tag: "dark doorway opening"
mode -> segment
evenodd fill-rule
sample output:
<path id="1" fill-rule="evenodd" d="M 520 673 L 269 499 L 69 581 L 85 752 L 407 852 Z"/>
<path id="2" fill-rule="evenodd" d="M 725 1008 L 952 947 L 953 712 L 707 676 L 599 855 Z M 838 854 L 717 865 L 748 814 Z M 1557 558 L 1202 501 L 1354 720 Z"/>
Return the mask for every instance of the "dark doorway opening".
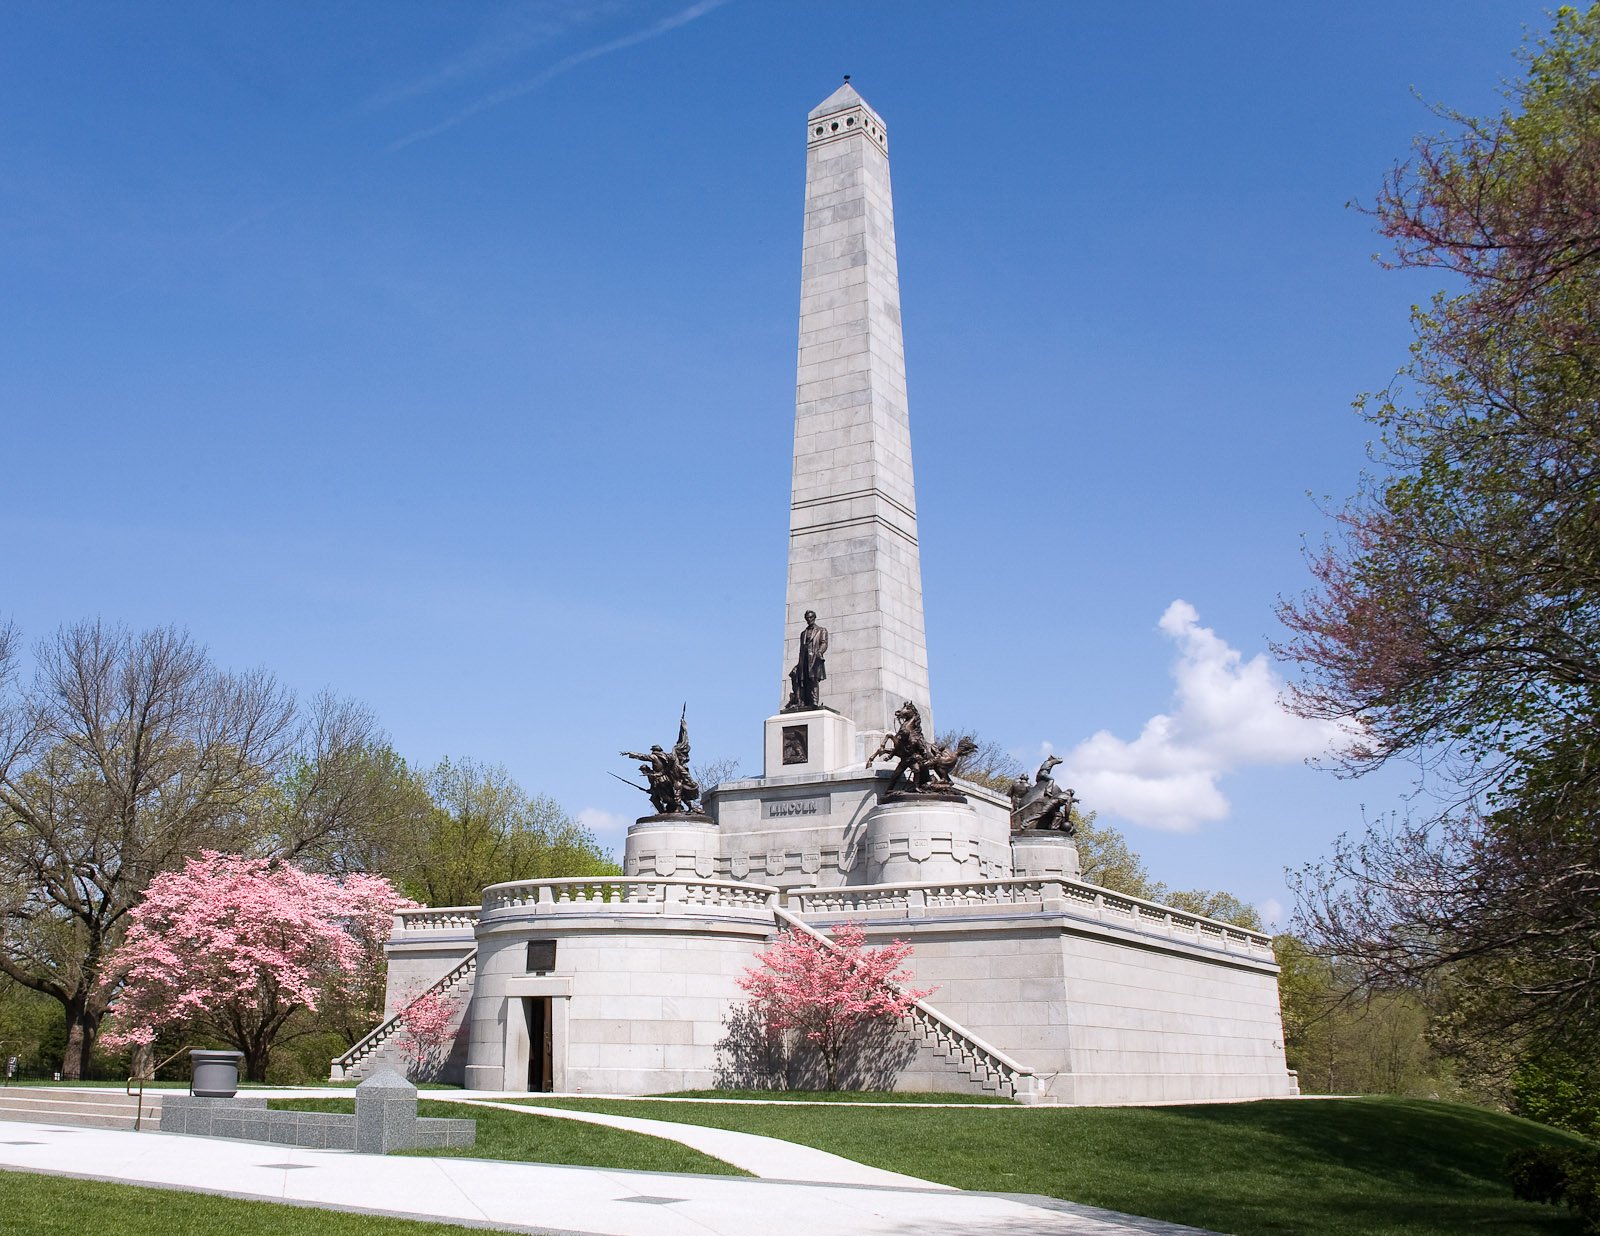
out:
<path id="1" fill-rule="evenodd" d="M 524 998 L 525 1009 L 528 1025 L 529 1053 L 528 1091 L 533 1092 L 550 1092 L 553 1088 L 553 1025 L 551 997 Z"/>

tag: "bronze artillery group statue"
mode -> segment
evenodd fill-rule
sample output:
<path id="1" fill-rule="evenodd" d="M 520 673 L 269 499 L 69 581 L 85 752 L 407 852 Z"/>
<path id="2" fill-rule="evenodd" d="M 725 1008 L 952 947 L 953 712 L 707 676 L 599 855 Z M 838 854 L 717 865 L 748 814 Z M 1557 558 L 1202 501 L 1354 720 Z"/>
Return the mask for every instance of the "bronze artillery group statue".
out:
<path id="1" fill-rule="evenodd" d="M 952 774 L 960 760 L 977 749 L 977 744 L 970 738 L 962 736 L 953 747 L 927 739 L 923 732 L 920 711 L 913 702 L 907 701 L 896 711 L 897 731 L 884 737 L 878 749 L 869 756 L 866 767 L 870 768 L 877 759 L 885 756 L 899 761 L 890 782 L 889 793 L 933 794 L 947 797 L 954 793 Z"/>
<path id="2" fill-rule="evenodd" d="M 1026 774 L 1019 775 L 1009 790 L 1012 808 L 1011 823 L 1013 831 L 1032 830 L 1057 830 L 1070 837 L 1077 831 L 1072 811 L 1076 801 L 1075 790 L 1058 787 L 1050 775 L 1052 769 L 1063 761 L 1058 757 L 1050 756 L 1041 764 L 1031 785 Z"/>
<path id="3" fill-rule="evenodd" d="M 653 745 L 648 753 L 622 751 L 623 756 L 641 761 L 638 769 L 647 778 L 648 786 L 639 786 L 631 781 L 627 783 L 647 792 L 657 815 L 682 814 L 696 814 L 700 811 L 695 801 L 700 797 L 700 787 L 689 771 L 690 744 L 687 739 L 686 710 L 681 718 L 678 739 L 671 751 L 664 751 L 660 745 Z"/>

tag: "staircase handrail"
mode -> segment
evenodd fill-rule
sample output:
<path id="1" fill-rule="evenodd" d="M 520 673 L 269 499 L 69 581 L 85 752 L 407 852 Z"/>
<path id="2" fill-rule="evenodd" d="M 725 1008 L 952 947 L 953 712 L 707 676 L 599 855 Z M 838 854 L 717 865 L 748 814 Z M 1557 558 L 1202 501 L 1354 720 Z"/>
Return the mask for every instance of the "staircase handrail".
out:
<path id="1" fill-rule="evenodd" d="M 468 971 L 475 967 L 479 951 L 475 946 L 452 969 L 430 986 L 418 994 L 394 1014 L 384 1019 L 371 1031 L 332 1062 L 333 1066 L 342 1069 L 350 1067 L 366 1054 L 369 1047 L 387 1038 L 408 1012 L 424 999 L 453 985 Z"/>
<path id="2" fill-rule="evenodd" d="M 144 1084 L 146 1080 L 153 1080 L 158 1070 L 187 1051 L 198 1050 L 192 1045 L 186 1045 L 152 1066 L 147 1077 L 141 1072 L 131 1072 L 125 1087 L 125 1093 L 131 1097 L 135 1094 L 133 1083 L 138 1082 L 136 1114 L 134 1131 L 140 1131 L 142 1122 L 142 1111 L 144 1092 Z M 193 1079 L 191 1073 L 190 1093 L 193 1094 Z"/>
<path id="3" fill-rule="evenodd" d="M 913 999 L 913 1006 L 924 1018 L 933 1022 L 952 1037 L 962 1041 L 991 1059 L 1003 1070 L 1019 1077 L 1035 1077 L 1035 1071 L 1023 1065 L 999 1049 L 991 1045 L 963 1026 L 944 1015 L 921 999 Z M 821 942 L 825 947 L 835 952 L 843 952 L 840 946 L 824 933 L 812 927 L 783 907 L 775 906 L 774 911 L 777 918 L 794 930 L 802 932 Z M 888 985 L 903 993 L 904 988 L 891 980 Z M 1014 1094 L 1018 1087 L 1013 1079 L 1011 1083 Z"/>

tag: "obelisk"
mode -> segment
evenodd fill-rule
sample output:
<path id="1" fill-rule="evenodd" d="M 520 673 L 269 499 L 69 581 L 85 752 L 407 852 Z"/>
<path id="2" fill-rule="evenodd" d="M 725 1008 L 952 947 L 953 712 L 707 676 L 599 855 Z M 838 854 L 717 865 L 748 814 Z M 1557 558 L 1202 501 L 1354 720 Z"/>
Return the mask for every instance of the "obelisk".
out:
<path id="1" fill-rule="evenodd" d="M 894 710 L 908 698 L 920 707 L 929 736 L 932 728 L 892 200 L 885 127 L 848 81 L 809 114 L 790 536 L 782 697 L 787 699 L 806 610 L 815 610 L 830 635 L 821 702 L 853 720 L 865 739 L 894 727 Z"/>

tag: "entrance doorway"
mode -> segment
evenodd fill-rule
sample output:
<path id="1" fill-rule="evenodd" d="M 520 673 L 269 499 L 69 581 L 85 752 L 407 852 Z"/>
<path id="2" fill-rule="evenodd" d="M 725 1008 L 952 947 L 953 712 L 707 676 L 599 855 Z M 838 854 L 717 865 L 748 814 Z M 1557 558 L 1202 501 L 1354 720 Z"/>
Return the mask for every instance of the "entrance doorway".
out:
<path id="1" fill-rule="evenodd" d="M 550 1092 L 553 1088 L 553 1022 L 551 997 L 530 997 L 523 1000 L 528 1029 L 528 1091 L 533 1092 Z"/>

